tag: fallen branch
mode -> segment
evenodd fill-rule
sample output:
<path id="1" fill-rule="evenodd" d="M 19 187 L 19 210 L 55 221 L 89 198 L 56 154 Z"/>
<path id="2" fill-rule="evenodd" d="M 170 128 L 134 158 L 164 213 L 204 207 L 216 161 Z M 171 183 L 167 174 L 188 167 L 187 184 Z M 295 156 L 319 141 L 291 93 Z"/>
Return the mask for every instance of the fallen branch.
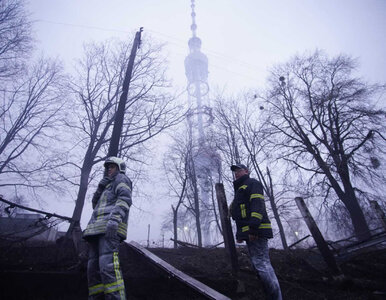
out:
<path id="1" fill-rule="evenodd" d="M 178 241 L 180 240 L 175 240 L 172 238 L 169 239 L 173 241 L 174 241 L 178 244 L 185 247 L 189 247 L 200 248 L 202 248 L 197 245 L 191 244 L 186 242 Z"/>
<path id="2" fill-rule="evenodd" d="M 1 195 L 0 197 L 0 201 L 1 201 L 10 205 L 8 208 L 11 208 L 18 207 L 26 210 L 44 214 L 47 216 L 47 219 L 54 217 L 70 221 L 72 220 L 72 218 L 65 216 L 58 215 L 54 213 L 51 213 L 35 209 L 31 208 L 21 205 L 14 203 L 4 199 Z"/>

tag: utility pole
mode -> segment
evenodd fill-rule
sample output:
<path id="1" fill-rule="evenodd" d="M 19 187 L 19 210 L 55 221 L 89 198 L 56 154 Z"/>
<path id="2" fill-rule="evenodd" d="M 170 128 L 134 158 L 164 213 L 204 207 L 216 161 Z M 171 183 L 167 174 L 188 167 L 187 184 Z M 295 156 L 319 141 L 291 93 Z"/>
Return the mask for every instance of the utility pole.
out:
<path id="1" fill-rule="evenodd" d="M 134 63 L 135 58 L 137 50 L 140 46 L 141 42 L 141 34 L 143 30 L 142 26 L 138 32 L 137 30 L 134 40 L 124 80 L 122 88 L 122 94 L 121 94 L 115 118 L 113 130 L 109 147 L 108 152 L 108 156 L 117 156 L 119 148 L 119 142 L 122 130 L 126 102 L 128 97 L 128 92 L 130 84 Z"/>
<path id="2" fill-rule="evenodd" d="M 119 102 L 117 112 L 116 110 L 114 125 L 107 156 L 117 156 L 118 154 L 120 136 L 121 136 L 123 122 L 126 103 L 128 96 L 128 92 L 130 84 L 134 62 L 137 50 L 140 46 L 141 40 L 141 34 L 143 30 L 143 26 L 136 33 L 131 51 L 127 68 L 122 88 L 122 93 Z M 69 230 L 67 232 L 67 236 L 71 235 L 76 248 L 80 242 L 82 234 L 80 226 L 80 215 L 77 217 L 73 217 L 71 221 Z M 107 174 L 107 169 L 105 172 L 105 177 Z"/>

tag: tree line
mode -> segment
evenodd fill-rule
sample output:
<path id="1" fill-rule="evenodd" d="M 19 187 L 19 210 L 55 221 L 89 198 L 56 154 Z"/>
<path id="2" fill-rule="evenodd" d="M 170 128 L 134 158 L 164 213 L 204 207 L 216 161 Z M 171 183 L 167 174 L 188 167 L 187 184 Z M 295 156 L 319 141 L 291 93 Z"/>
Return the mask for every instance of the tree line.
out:
<path id="1" fill-rule="evenodd" d="M 317 50 L 312 53 L 294 56 L 289 62 L 274 66 L 271 70 L 266 86 L 260 91 L 254 90 L 235 96 L 217 95 L 213 108 L 214 122 L 208 129 L 208 143 L 204 146 L 221 159 L 222 165 L 219 176 L 228 184 L 229 198 L 233 191 L 230 165 L 241 162 L 247 164 L 255 177 L 262 182 L 271 217 L 277 225 L 277 230 L 283 249 L 288 247 L 287 239 L 299 231 L 300 226 L 296 212 L 294 199 L 297 195 L 305 198 L 318 216 L 321 224 L 333 237 L 356 236 L 360 241 L 371 237 L 371 229 L 379 228 L 381 223 L 375 217 L 370 205 L 373 200 L 385 208 L 384 193 L 385 172 L 382 163 L 385 153 L 385 85 L 368 83 L 355 75 L 358 68 L 356 60 L 346 55 L 330 57 L 323 51 Z M 187 134 L 178 136 L 165 159 L 165 172 L 174 176 L 169 182 L 177 199 L 172 207 L 174 240 L 178 235 L 177 228 L 192 222 L 198 226 L 194 219 L 201 213 L 211 214 L 200 226 L 212 226 L 212 230 L 221 233 L 216 212 L 216 201 L 209 207 L 203 205 L 198 211 L 193 207 L 195 174 L 191 166 L 191 156 L 199 155 L 201 145 L 197 145 Z M 170 230 L 170 219 L 166 219 L 163 229 Z M 212 175 L 217 172 L 212 168 L 207 170 Z M 178 171 L 171 172 L 170 167 Z"/>

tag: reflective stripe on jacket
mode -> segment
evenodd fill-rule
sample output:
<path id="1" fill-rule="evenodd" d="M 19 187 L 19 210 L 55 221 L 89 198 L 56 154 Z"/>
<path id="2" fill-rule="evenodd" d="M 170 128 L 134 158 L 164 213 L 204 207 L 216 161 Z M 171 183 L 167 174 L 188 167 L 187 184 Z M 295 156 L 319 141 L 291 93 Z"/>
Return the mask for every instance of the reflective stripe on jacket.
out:
<path id="1" fill-rule="evenodd" d="M 132 185 L 130 179 L 125 175 L 119 172 L 106 187 L 100 197 L 95 207 L 90 220 L 84 232 L 84 237 L 86 237 L 106 233 L 106 224 L 111 219 L 118 221 L 118 236 L 124 240 L 127 235 L 127 226 L 129 211 L 129 209 L 132 203 L 131 190 Z"/>
<path id="2" fill-rule="evenodd" d="M 263 192 L 263 187 L 261 183 L 255 179 L 249 177 L 249 175 L 245 175 L 234 181 L 234 186 L 235 196 L 230 208 L 231 214 L 236 223 L 237 230 L 236 235 L 236 239 L 241 240 L 248 240 L 248 234 L 256 234 L 260 237 L 272 238 L 273 236 L 271 224 L 266 211 Z"/>

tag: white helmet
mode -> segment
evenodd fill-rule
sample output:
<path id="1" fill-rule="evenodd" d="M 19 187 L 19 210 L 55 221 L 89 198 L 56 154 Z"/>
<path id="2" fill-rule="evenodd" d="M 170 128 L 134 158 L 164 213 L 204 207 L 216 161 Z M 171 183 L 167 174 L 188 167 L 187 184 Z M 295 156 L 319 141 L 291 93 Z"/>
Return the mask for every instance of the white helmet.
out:
<path id="1" fill-rule="evenodd" d="M 104 163 L 104 167 L 106 167 L 108 163 L 109 164 L 113 164 L 117 165 L 120 173 L 125 173 L 126 169 L 126 165 L 124 161 L 121 159 L 117 157 L 111 156 L 112 157 L 107 158 L 105 162 Z"/>

